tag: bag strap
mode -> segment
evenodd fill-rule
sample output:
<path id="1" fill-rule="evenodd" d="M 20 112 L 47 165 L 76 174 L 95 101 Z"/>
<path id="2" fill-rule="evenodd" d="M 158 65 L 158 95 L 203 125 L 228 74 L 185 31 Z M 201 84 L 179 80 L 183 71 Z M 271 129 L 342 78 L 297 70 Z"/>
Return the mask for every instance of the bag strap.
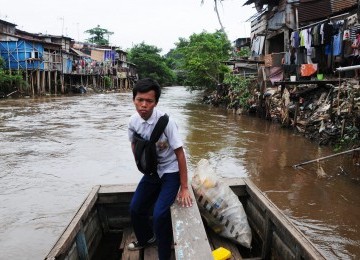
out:
<path id="1" fill-rule="evenodd" d="M 169 116 L 166 114 L 164 114 L 164 115 L 160 117 L 154 128 L 150 137 L 150 141 L 156 143 L 160 137 L 161 135 L 164 131 L 167 125 L 169 120 Z"/>

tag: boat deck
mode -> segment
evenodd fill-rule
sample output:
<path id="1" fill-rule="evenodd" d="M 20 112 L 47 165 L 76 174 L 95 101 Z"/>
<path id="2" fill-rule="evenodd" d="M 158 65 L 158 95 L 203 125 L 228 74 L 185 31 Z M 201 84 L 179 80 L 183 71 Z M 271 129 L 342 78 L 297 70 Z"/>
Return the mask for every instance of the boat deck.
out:
<path id="1" fill-rule="evenodd" d="M 157 246 L 153 246 L 137 251 L 133 251 L 127 250 L 126 245 L 131 242 L 135 240 L 135 236 L 133 232 L 132 228 L 128 228 L 121 234 L 109 234 L 104 237 L 95 254 L 93 258 L 97 260 L 103 259 L 130 260 L 128 259 L 139 260 L 158 260 Z M 228 259 L 236 260 L 243 259 L 247 259 L 242 257 L 240 251 L 244 254 L 247 249 L 236 245 L 229 240 L 218 235 L 211 230 L 207 228 L 207 233 L 212 251 L 220 247 L 223 247 L 231 251 L 232 257 Z M 175 260 L 175 252 L 173 247 L 171 260 Z M 252 260 L 262 258 L 257 258 L 251 257 Z"/>

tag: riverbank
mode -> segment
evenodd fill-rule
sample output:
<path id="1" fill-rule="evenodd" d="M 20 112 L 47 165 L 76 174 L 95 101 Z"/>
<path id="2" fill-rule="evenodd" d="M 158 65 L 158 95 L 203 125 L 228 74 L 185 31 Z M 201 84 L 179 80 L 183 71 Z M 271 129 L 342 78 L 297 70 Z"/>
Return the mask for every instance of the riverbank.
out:
<path id="1" fill-rule="evenodd" d="M 336 150 L 343 150 L 360 147 L 360 88 L 359 81 L 352 79 L 348 79 L 339 84 L 309 84 L 303 84 L 273 87 L 267 88 L 262 95 L 258 89 L 256 81 L 253 81 L 249 91 L 251 94 L 247 101 L 247 106 L 241 108 L 239 100 L 242 98 L 229 88 L 222 92 L 216 91 L 205 97 L 203 102 L 217 106 L 224 106 L 238 114 L 254 114 L 267 120 L 280 124 L 284 127 L 291 129 L 320 145 L 327 145 L 332 147 Z"/>

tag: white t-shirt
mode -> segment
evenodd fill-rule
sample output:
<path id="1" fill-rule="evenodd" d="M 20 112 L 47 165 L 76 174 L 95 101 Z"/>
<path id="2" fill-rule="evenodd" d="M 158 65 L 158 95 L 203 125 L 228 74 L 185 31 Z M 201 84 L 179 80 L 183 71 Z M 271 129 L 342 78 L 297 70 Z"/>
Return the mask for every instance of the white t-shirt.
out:
<path id="1" fill-rule="evenodd" d="M 156 144 L 156 146 L 158 157 L 158 165 L 157 170 L 160 178 L 166 173 L 179 172 L 178 162 L 174 150 L 183 146 L 182 138 L 181 140 L 176 123 L 172 119 L 169 115 L 169 121 L 163 133 Z M 133 114 L 130 118 L 128 126 L 128 134 L 130 142 L 133 142 L 133 135 L 136 131 L 143 139 L 149 140 L 152 132 L 158 120 L 164 113 L 154 108 L 152 115 L 148 120 L 144 120 L 138 113 Z"/>

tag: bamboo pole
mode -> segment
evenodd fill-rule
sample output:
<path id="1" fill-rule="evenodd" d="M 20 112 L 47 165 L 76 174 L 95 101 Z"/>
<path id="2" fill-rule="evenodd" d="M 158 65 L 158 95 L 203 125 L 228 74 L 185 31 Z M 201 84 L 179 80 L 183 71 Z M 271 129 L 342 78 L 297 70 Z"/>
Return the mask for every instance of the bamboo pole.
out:
<path id="1" fill-rule="evenodd" d="M 338 71 L 347 71 L 360 69 L 360 65 L 354 65 L 353 66 L 341 67 L 335 69 Z"/>
<path id="2" fill-rule="evenodd" d="M 351 150 L 346 151 L 331 155 L 327 156 L 312 160 L 304 162 L 299 164 L 293 165 L 294 168 L 296 168 L 303 165 L 315 162 L 320 162 L 318 161 L 326 159 L 341 155 L 349 153 L 356 151 L 360 151 L 360 147 L 359 147 Z"/>

